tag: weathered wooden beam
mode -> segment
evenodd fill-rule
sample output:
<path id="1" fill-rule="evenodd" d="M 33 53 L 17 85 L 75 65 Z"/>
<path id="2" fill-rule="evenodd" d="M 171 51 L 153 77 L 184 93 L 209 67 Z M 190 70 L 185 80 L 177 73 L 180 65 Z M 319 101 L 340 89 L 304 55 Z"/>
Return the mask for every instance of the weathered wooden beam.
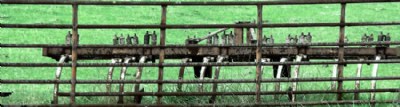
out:
<path id="1" fill-rule="evenodd" d="M 250 58 L 254 59 L 255 57 L 256 47 L 233 47 L 229 48 L 209 47 L 192 47 L 190 48 L 165 48 L 165 58 L 170 59 L 180 59 L 194 57 L 200 57 L 209 56 L 216 57 L 221 54 L 231 56 L 235 56 L 235 61 L 238 61 Z M 77 48 L 78 58 L 83 59 L 102 59 L 119 58 L 123 58 L 127 56 L 139 57 L 144 55 L 148 56 L 152 56 L 157 59 L 160 52 L 160 48 Z M 337 55 L 339 48 L 335 47 L 317 47 L 311 48 L 301 49 L 294 47 L 263 47 L 261 51 L 263 56 L 274 57 L 278 57 L 282 56 L 287 57 L 296 57 L 297 54 L 302 53 L 308 56 L 309 59 L 332 59 L 337 58 Z M 346 47 L 344 50 L 345 59 L 358 59 L 362 57 L 364 58 L 373 59 L 379 53 L 376 48 L 358 47 Z M 43 48 L 43 56 L 50 57 L 55 59 L 59 59 L 60 55 L 71 54 L 71 49 L 67 48 Z M 389 58 L 396 58 L 400 55 L 399 53 L 399 49 L 395 48 L 385 48 L 385 55 Z"/>

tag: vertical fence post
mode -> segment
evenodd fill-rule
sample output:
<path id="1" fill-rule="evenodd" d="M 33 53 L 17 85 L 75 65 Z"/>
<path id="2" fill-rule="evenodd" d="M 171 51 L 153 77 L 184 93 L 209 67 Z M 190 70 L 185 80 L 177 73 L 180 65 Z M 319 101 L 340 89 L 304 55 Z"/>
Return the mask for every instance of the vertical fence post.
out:
<path id="1" fill-rule="evenodd" d="M 261 55 L 262 33 L 263 32 L 262 25 L 262 11 L 263 5 L 258 4 L 257 7 L 257 15 L 258 13 L 257 22 L 257 26 L 258 30 L 257 35 L 257 42 L 256 57 L 256 61 L 257 65 L 256 70 L 256 102 L 258 105 L 261 101 L 260 88 L 261 90 L 261 80 L 262 76 L 261 65 Z"/>
<path id="2" fill-rule="evenodd" d="M 160 47 L 161 45 L 159 56 L 159 67 L 158 80 L 163 80 L 163 76 L 164 68 L 162 64 L 164 63 L 164 57 L 165 51 L 163 46 L 165 46 L 165 42 L 166 28 L 161 28 L 160 31 Z M 166 19 L 167 5 L 163 5 L 161 6 L 162 8 L 161 25 L 166 25 Z M 162 83 L 158 83 L 158 92 L 162 92 L 163 86 L 163 84 Z M 161 104 L 162 102 L 162 96 L 157 96 L 157 104 Z"/>
<path id="3" fill-rule="evenodd" d="M 344 45 L 343 45 L 345 37 L 345 21 L 346 7 L 346 3 L 341 3 L 341 7 L 340 22 L 340 28 L 339 47 L 338 60 L 339 62 L 343 62 L 344 60 Z M 339 64 L 338 67 L 338 74 L 337 78 L 343 78 L 343 72 L 344 66 L 343 64 Z M 343 80 L 339 80 L 338 83 L 337 91 L 341 91 L 343 90 Z M 342 93 L 340 92 L 337 95 L 337 100 L 342 100 Z"/>
<path id="4" fill-rule="evenodd" d="M 72 32 L 72 64 L 71 85 L 71 91 L 70 100 L 70 104 L 74 104 L 75 102 L 75 96 L 76 82 L 77 64 L 77 47 L 79 42 L 78 31 L 78 6 L 77 4 L 73 4 L 72 6 L 73 10 L 72 29 L 73 27 Z"/>

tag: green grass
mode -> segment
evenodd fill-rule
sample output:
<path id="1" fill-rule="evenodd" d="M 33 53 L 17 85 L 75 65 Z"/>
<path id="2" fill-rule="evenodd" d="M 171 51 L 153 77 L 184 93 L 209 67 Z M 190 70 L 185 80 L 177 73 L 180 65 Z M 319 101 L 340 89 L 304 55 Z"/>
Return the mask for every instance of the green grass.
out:
<path id="1" fill-rule="evenodd" d="M 257 15 L 255 6 L 227 6 L 223 7 L 211 6 L 202 7 L 198 6 L 172 6 L 168 7 L 167 24 L 215 24 L 219 23 L 229 24 L 236 21 L 255 20 Z M 79 24 L 160 24 L 160 6 L 79 6 Z M 295 23 L 318 22 L 339 22 L 340 5 L 333 4 L 331 5 L 301 5 L 279 6 L 264 6 L 263 13 L 264 20 L 268 23 Z M 38 23 L 71 24 L 71 6 L 27 5 L 0 5 L 0 23 L 13 23 L 34 24 Z M 0 43 L 7 44 L 64 44 L 64 38 L 69 29 L 0 29 Z M 383 3 L 379 4 L 348 4 L 346 18 L 346 22 L 400 21 L 400 3 Z M 9 91 L 14 92 L 11 97 L 0 98 L 0 104 L 49 104 L 52 98 L 53 85 L 7 85 L 1 84 L 0 91 Z M 299 34 L 303 32 L 312 32 L 314 42 L 337 42 L 339 27 L 319 27 L 317 28 L 286 28 L 264 29 L 263 35 L 274 35 L 277 42 L 284 42 L 285 37 L 289 34 Z M 143 29 L 139 30 L 133 29 L 113 29 L 109 30 L 101 29 L 93 30 L 79 30 L 80 38 L 80 44 L 112 44 L 113 34 L 136 34 L 143 35 L 145 31 L 158 29 Z M 53 63 L 57 61 L 43 56 L 40 49 L 0 48 L 0 62 L 34 62 Z M 54 79 L 55 68 L 18 68 L 0 67 L 0 79 Z M 360 41 L 360 37 L 365 33 L 377 35 L 381 31 L 391 33 L 393 40 L 400 41 L 400 26 L 382 26 L 380 27 L 346 27 L 346 35 L 351 42 Z M 183 29 L 181 30 L 167 30 L 167 44 L 182 44 L 188 35 L 200 37 L 217 29 Z M 223 67 L 221 71 L 221 79 L 255 79 L 255 66 L 248 67 Z M 102 80 L 106 79 L 108 68 L 78 68 L 77 79 L 82 80 L 88 80 L 93 79 Z M 321 66 L 301 66 L 300 77 L 330 77 L 332 66 L 327 67 Z M 207 103 L 208 97 L 163 97 L 163 103 L 175 103 L 184 104 Z M 223 96 L 217 97 L 218 103 L 255 103 L 255 96 Z M 235 91 L 255 91 L 255 84 L 221 84 L 218 91 L 226 92 Z M 77 97 L 77 103 L 83 104 L 96 103 L 116 103 L 115 97 Z M 380 64 L 378 76 L 399 76 L 400 67 L 394 64 Z M 319 95 L 298 95 L 298 101 L 324 101 L 337 99 L 334 94 L 323 94 Z M 310 83 L 300 83 L 299 90 L 316 90 L 329 89 L 330 82 L 314 82 Z M 105 85 L 77 85 L 77 92 L 105 92 Z M 158 68 L 145 68 L 142 79 L 151 80 L 157 79 Z M 177 80 L 179 67 L 166 68 L 164 79 L 169 80 Z M 378 81 L 377 88 L 400 88 L 400 81 Z M 378 93 L 376 99 L 381 100 L 397 99 L 399 93 Z M 354 77 L 356 69 L 355 65 L 349 65 L 344 69 L 345 77 Z M 262 78 L 272 78 L 272 67 L 266 67 Z M 184 92 L 195 92 L 198 85 L 184 85 Z M 145 92 L 157 92 L 157 86 L 144 84 Z M 365 65 L 362 76 L 369 77 L 373 67 Z M 186 67 L 185 79 L 194 79 L 192 69 Z M 270 83 L 263 83 L 262 91 L 272 91 L 274 85 Z M 70 80 L 70 68 L 65 68 L 61 79 Z M 164 85 L 164 91 L 173 93 L 176 89 L 176 85 Z M 155 103 L 155 97 L 144 97 L 144 104 Z M 136 72 L 136 68 L 129 68 L 127 79 L 134 79 L 132 75 Z M 344 82 L 344 89 L 354 89 L 354 82 Z M 361 89 L 369 89 L 371 82 L 361 81 Z M 70 85 L 61 85 L 61 92 L 70 92 Z M 263 102 L 273 102 L 273 96 L 262 96 Z M 345 94 L 344 99 L 352 100 L 353 94 Z M 361 94 L 361 100 L 369 99 L 369 94 Z M 69 103 L 69 98 L 60 98 L 61 103 Z M 114 78 L 118 78 L 120 68 L 115 69 Z M 132 85 L 126 85 L 126 90 L 132 90 Z M 378 105 L 379 106 L 399 106 L 394 104 Z M 281 96 L 281 102 L 286 101 L 286 96 Z M 113 91 L 117 91 L 117 85 L 113 85 Z M 178 62 L 178 60 L 167 60 L 167 62 Z M 210 91 L 210 85 L 206 85 L 207 91 Z M 98 61 L 78 61 L 82 62 L 100 62 Z M 287 83 L 282 83 L 283 87 L 287 87 Z M 132 98 L 126 97 L 128 103 Z"/>

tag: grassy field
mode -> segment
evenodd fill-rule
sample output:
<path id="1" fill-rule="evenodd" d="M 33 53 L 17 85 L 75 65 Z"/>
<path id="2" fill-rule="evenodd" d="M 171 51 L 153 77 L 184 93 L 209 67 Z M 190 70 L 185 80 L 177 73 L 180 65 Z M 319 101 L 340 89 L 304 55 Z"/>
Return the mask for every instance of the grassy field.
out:
<path id="1" fill-rule="evenodd" d="M 256 20 L 256 6 L 229 6 L 223 7 L 209 6 L 205 7 L 193 6 L 187 7 L 168 7 L 167 24 L 214 24 L 221 23 L 228 24 L 238 21 L 249 21 Z M 160 24 L 160 6 L 79 6 L 79 24 Z M 333 4 L 331 5 L 302 5 L 280 6 L 265 6 L 263 10 L 264 20 L 268 23 L 288 23 L 293 22 L 297 23 L 314 22 L 339 22 L 340 5 Z M 10 23 L 33 24 L 43 23 L 62 24 L 71 24 L 71 6 L 7 5 L 2 4 L 0 8 L 0 23 Z M 0 43 L 7 44 L 63 44 L 65 36 L 69 29 L 10 29 L 0 28 Z M 348 4 L 346 22 L 400 21 L 400 3 L 383 3 L 379 4 Z M 0 98 L 0 104 L 49 104 L 52 99 L 53 85 L 7 85 L 1 84 L 0 91 L 14 92 L 11 97 Z M 317 28 L 292 28 L 264 29 L 263 35 L 274 35 L 276 42 L 284 42 L 285 37 L 289 34 L 299 34 L 303 32 L 311 32 L 313 36 L 313 42 L 337 42 L 339 27 L 319 27 Z M 141 38 L 147 30 L 152 31 L 158 29 L 143 29 L 139 30 L 129 29 L 114 29 L 110 30 L 97 29 L 93 30 L 79 30 L 80 38 L 80 44 L 112 44 L 113 34 L 139 34 Z M 42 49 L 0 48 L 0 62 L 30 62 L 53 63 L 57 61 L 41 55 Z M 18 68 L 0 67 L 0 79 L 54 79 L 55 68 Z M 346 27 L 346 34 L 350 42 L 360 41 L 361 37 L 364 33 L 377 35 L 381 31 L 392 34 L 392 40 L 400 41 L 400 26 L 382 26 L 380 27 Z M 183 29 L 181 30 L 167 30 L 167 44 L 182 44 L 187 36 L 201 36 L 218 29 Z M 255 66 L 248 67 L 223 67 L 221 71 L 221 79 L 255 79 Z M 93 79 L 102 80 L 106 79 L 108 68 L 78 68 L 77 79 L 82 80 L 89 80 Z M 321 66 L 300 66 L 300 77 L 330 77 L 332 66 Z M 163 97 L 163 103 L 172 103 L 189 104 L 196 103 L 206 103 L 209 97 Z M 217 97 L 218 103 L 255 103 L 255 96 L 223 96 Z M 221 84 L 218 91 L 224 92 L 239 91 L 255 91 L 255 84 Z M 400 66 L 392 64 L 380 64 L 378 76 L 399 76 Z M 101 97 L 78 97 L 76 102 L 81 104 L 98 103 L 115 103 L 117 98 Z M 337 99 L 334 94 L 323 94 L 319 95 L 298 95 L 298 101 L 324 101 Z M 310 83 L 300 83 L 299 90 L 316 90 L 329 89 L 330 82 L 314 82 Z M 77 85 L 77 92 L 105 92 L 105 85 Z M 166 68 L 164 80 L 177 80 L 179 67 Z M 158 68 L 145 68 L 142 79 L 151 80 L 157 79 Z M 377 81 L 377 88 L 400 88 L 400 81 Z M 378 93 L 376 99 L 381 100 L 397 99 L 400 95 L 391 93 Z M 345 77 L 355 77 L 356 66 L 348 65 L 344 71 Z M 364 65 L 362 77 L 371 77 L 372 66 Z M 263 78 L 272 78 L 272 67 L 268 66 L 264 69 Z M 147 85 L 142 85 L 146 92 L 157 92 L 156 85 Z M 70 80 L 70 68 L 64 68 L 61 79 Z M 184 92 L 196 91 L 198 85 L 184 85 Z M 194 79 L 192 68 L 186 68 L 185 79 Z M 263 91 L 273 91 L 273 84 L 266 83 L 261 86 Z M 176 89 L 176 85 L 165 85 L 164 91 L 173 93 Z M 370 81 L 361 81 L 361 89 L 370 89 Z M 137 68 L 129 68 L 127 79 L 134 79 L 133 75 Z M 344 89 L 354 89 L 354 82 L 344 82 Z M 145 97 L 142 103 L 155 103 L 155 97 Z M 61 92 L 70 92 L 70 85 L 61 85 Z M 273 102 L 273 96 L 262 96 L 263 102 Z M 344 98 L 348 100 L 353 99 L 353 94 L 345 94 Z M 365 100 L 369 99 L 369 94 L 361 94 L 361 99 Z M 69 98 L 60 98 L 61 103 L 69 103 Z M 118 78 L 120 69 L 116 68 L 114 78 Z M 380 106 L 400 106 L 395 104 L 377 105 Z M 126 85 L 126 90 L 132 90 L 132 85 Z M 78 61 L 81 62 L 111 62 L 107 61 Z M 113 85 L 113 91 L 117 91 L 118 85 Z M 286 101 L 286 96 L 282 96 L 280 101 Z M 165 62 L 180 62 L 177 60 L 168 60 Z M 206 85 L 207 91 L 211 90 L 210 85 Z M 283 83 L 285 90 L 288 83 Z M 132 98 L 126 97 L 128 103 Z"/>

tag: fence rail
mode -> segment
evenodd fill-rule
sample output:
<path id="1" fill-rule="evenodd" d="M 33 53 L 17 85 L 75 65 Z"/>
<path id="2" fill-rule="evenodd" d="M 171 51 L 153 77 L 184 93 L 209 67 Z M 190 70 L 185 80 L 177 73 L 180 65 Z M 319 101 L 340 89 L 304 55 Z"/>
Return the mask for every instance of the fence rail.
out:
<path id="1" fill-rule="evenodd" d="M 209 48 L 216 47 L 226 48 L 231 47 L 257 47 L 257 45 L 251 44 L 232 45 L 230 44 L 202 44 L 196 45 L 186 44 L 188 45 L 171 44 L 163 46 L 157 45 L 118 45 L 98 44 L 81 44 L 83 45 L 78 45 L 78 48 L 190 48 L 207 47 L 211 47 Z M 388 41 L 386 42 L 350 42 L 346 43 L 328 42 L 307 43 L 282 43 L 266 44 L 262 44 L 261 47 L 280 47 L 285 46 L 289 47 L 296 46 L 302 47 L 309 46 L 356 46 L 377 45 L 400 45 L 400 41 Z M 72 45 L 60 44 L 0 44 L 0 47 L 5 48 L 70 48 L 71 46 Z"/>
<path id="2" fill-rule="evenodd" d="M 365 60 L 363 61 L 357 60 L 353 61 L 344 61 L 340 62 L 336 61 L 327 61 L 305 62 L 263 62 L 259 63 L 255 62 L 247 62 L 219 63 L 211 63 L 213 62 L 207 63 L 166 63 L 162 64 L 152 63 L 77 63 L 76 66 L 81 67 L 134 67 L 160 67 L 158 66 L 171 67 L 192 66 L 253 66 L 259 64 L 265 66 L 270 65 L 268 66 L 275 65 L 316 65 L 337 64 L 357 64 L 378 63 L 400 63 L 400 60 Z M 70 67 L 74 64 L 70 63 L 0 63 L 0 66 L 5 67 Z"/>
<path id="3" fill-rule="evenodd" d="M 193 24 L 175 25 L 171 24 L 165 25 L 94 25 L 78 24 L 77 28 L 82 29 L 200 29 L 221 28 L 256 28 L 259 26 L 256 24 Z M 383 26 L 396 25 L 400 25 L 400 22 L 349 22 L 345 23 L 281 23 L 261 24 L 262 28 L 276 28 L 297 27 L 330 27 L 349 26 L 347 27 L 356 26 Z M 0 24 L 0 27 L 5 28 L 35 28 L 56 29 L 71 29 L 73 25 L 61 24 Z"/>
<path id="4" fill-rule="evenodd" d="M 323 0 L 325 1 L 317 0 L 297 0 L 275 1 L 257 1 L 235 2 L 226 2 L 228 1 L 220 2 L 210 2 L 206 1 L 202 2 L 146 2 L 124 1 L 65 1 L 43 0 L 34 0 L 36 1 L 28 0 L 0 0 L 1 5 L 2 4 L 37 4 L 41 5 L 45 4 L 54 5 L 56 4 L 61 5 L 74 5 L 72 4 L 81 5 L 157 5 L 155 6 L 166 5 L 182 6 L 191 5 L 221 5 L 219 6 L 226 5 L 288 5 L 309 4 L 330 4 L 351 3 L 367 3 L 386 2 L 400 2 L 399 0 Z"/>
<path id="5" fill-rule="evenodd" d="M 138 83 L 143 84 L 151 84 L 160 83 L 169 84 L 184 83 L 188 84 L 207 83 L 253 83 L 257 81 L 255 80 L 247 79 L 228 79 L 224 80 L 161 80 L 163 81 L 157 80 L 110 80 L 112 81 L 106 80 L 77 80 L 76 83 L 79 84 L 104 84 L 108 83 L 117 84 L 122 83 L 129 84 L 134 84 Z M 317 82 L 338 81 L 340 80 L 345 81 L 358 81 L 379 80 L 400 80 L 400 77 L 346 77 L 342 78 L 301 78 L 279 79 L 263 79 L 259 81 L 263 83 L 276 82 Z M 72 82 L 69 80 L 0 80 L 1 84 L 57 84 L 69 84 Z"/>

